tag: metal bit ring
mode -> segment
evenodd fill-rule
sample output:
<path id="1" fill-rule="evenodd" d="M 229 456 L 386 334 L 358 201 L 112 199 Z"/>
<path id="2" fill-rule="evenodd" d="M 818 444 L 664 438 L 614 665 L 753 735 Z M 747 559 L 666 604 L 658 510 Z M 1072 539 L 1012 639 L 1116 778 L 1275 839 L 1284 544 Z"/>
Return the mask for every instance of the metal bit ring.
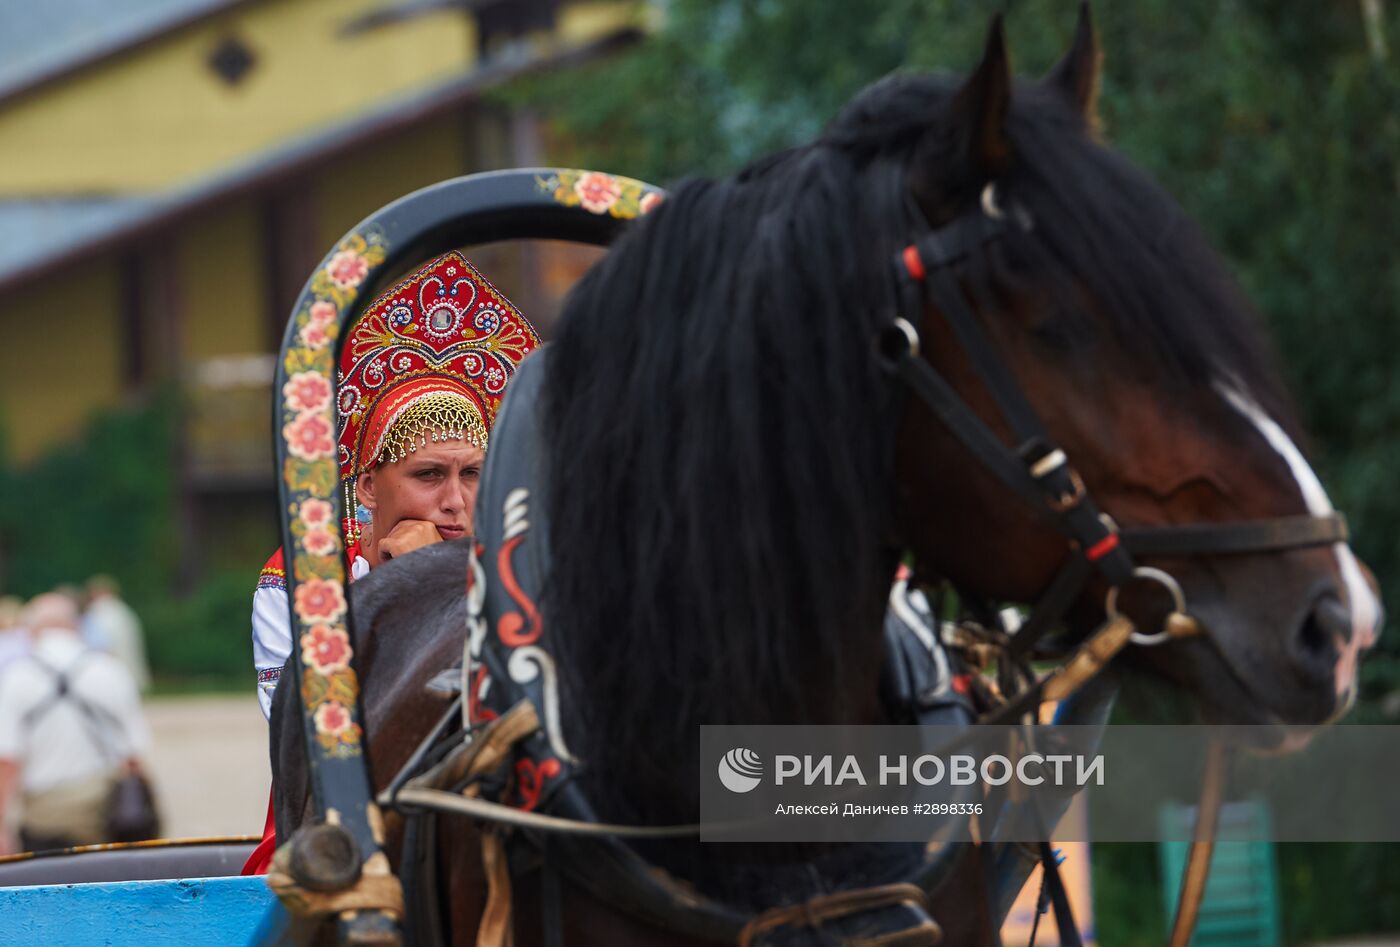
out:
<path id="1" fill-rule="evenodd" d="M 1164 588 L 1172 596 L 1174 612 L 1183 615 L 1187 612 L 1184 593 L 1176 579 L 1171 575 L 1163 570 L 1151 567 L 1136 567 L 1133 571 L 1133 577 L 1155 581 Z M 1172 636 L 1165 627 L 1158 632 L 1150 634 L 1134 631 L 1129 639 L 1135 644 L 1142 646 L 1154 646 L 1167 642 Z M 1105 602 L 1106 614 L 1111 621 L 1121 616 L 1117 606 L 1119 587 L 1115 586 L 1109 589 Z"/>

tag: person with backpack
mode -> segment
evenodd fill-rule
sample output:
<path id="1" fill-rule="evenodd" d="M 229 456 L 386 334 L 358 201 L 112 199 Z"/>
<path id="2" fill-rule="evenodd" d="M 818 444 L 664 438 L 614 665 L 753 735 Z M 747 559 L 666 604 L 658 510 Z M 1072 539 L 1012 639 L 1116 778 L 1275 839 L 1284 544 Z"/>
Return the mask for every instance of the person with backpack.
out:
<path id="1" fill-rule="evenodd" d="M 0 825 L 11 826 L 14 800 L 19 799 L 18 834 L 19 850 L 34 851 L 113 841 L 129 841 L 157 830 L 153 805 L 140 763 L 151 740 L 134 680 L 120 660 L 90 647 L 83 641 L 79 611 L 71 598 L 50 592 L 36 597 L 25 609 L 20 622 L 32 636 L 32 653 L 10 664 L 0 676 Z M 0 840 L 0 850 L 16 850 L 8 829 Z M 133 793 L 138 797 L 133 815 L 131 804 Z"/>

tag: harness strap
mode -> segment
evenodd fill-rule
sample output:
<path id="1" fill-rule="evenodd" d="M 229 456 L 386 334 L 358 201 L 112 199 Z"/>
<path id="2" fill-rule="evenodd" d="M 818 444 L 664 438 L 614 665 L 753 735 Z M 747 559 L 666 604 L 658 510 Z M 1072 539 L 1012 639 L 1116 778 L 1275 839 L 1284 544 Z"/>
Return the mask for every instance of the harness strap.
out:
<path id="1" fill-rule="evenodd" d="M 1000 708 L 985 714 L 977 720 L 977 724 L 1013 724 L 1028 714 L 1034 714 L 1043 701 L 1062 701 L 1080 689 L 1106 666 L 1130 641 L 1135 629 L 1131 620 L 1120 614 L 1111 619 L 1079 646 L 1069 660 L 1035 683 Z"/>
<path id="2" fill-rule="evenodd" d="M 940 266 L 932 269 L 922 283 L 939 307 L 977 371 L 980 379 L 993 397 L 1018 443 L 1023 445 L 1035 439 L 1047 440 L 1047 436 L 1036 414 L 1027 401 L 1020 387 L 1011 376 L 1004 362 L 990 344 L 976 316 L 971 310 L 948 267 Z M 923 247 L 938 240 L 938 234 L 933 232 L 914 245 L 922 257 Z M 988 238 L 996 235 L 1000 230 L 988 227 Z M 905 272 L 912 278 L 906 259 Z M 974 220 L 992 221 L 979 215 Z"/>
<path id="3" fill-rule="evenodd" d="M 1049 842 L 1043 841 L 1039 843 L 1045 889 L 1055 913 L 1059 945 L 1063 947 L 1082 947 L 1082 942 L 1063 881 L 1059 869 L 1059 863 Z"/>
<path id="4" fill-rule="evenodd" d="M 1078 474 L 1070 467 L 1063 451 L 1054 446 L 1030 404 L 989 341 L 946 265 L 930 270 L 922 265 L 923 248 L 938 243 L 941 230 L 925 235 L 896 258 L 895 273 L 900 286 L 899 295 L 910 315 L 917 313 L 918 285 L 931 295 L 951 327 L 1007 423 L 1018 446 L 1014 453 L 998 438 L 928 362 L 918 357 L 911 344 L 901 348 L 895 364 L 898 375 L 912 385 L 931 409 L 994 474 L 1038 510 L 1051 514 L 1052 521 L 1084 551 L 1093 550 L 1090 559 L 1111 584 L 1122 584 L 1132 576 L 1133 562 L 1126 550 L 1113 539 L 1115 530 L 1104 521 Z M 986 217 L 987 222 L 984 240 L 1000 232 Z"/>
<path id="5" fill-rule="evenodd" d="M 538 730 L 540 723 L 535 707 L 527 700 L 522 700 L 487 726 L 469 743 L 460 743 L 440 761 L 422 773 L 409 779 L 401 779 L 402 771 L 376 799 L 381 806 L 394 806 L 410 799 L 406 794 L 416 792 L 463 798 L 443 791 L 442 787 L 451 786 L 495 770 L 508 760 L 516 743 Z M 476 786 L 468 786 L 468 794 L 475 795 Z M 422 756 L 428 753 L 421 745 Z"/>
<path id="6" fill-rule="evenodd" d="M 541 906 L 544 947 L 564 947 L 564 936 L 562 887 L 559 869 L 551 857 L 550 848 L 550 841 L 547 837 L 540 844 L 541 860 Z"/>
<path id="7" fill-rule="evenodd" d="M 1061 701 L 1080 689 L 1087 681 L 1104 668 L 1129 641 L 1134 630 L 1132 621 L 1120 614 L 1112 619 L 1086 641 L 1065 664 L 1053 671 L 1040 685 L 1044 700 Z"/>
<path id="8" fill-rule="evenodd" d="M 917 280 L 922 280 L 928 270 L 947 267 L 964 259 L 998 233 L 999 229 L 993 220 L 984 213 L 961 215 L 937 230 L 923 235 L 904 251 L 909 273 Z"/>
<path id="9" fill-rule="evenodd" d="M 898 376 L 911 387 L 929 409 L 968 449 L 978 461 L 1033 508 L 1039 510 L 1043 507 L 1043 497 L 1023 465 L 1016 460 L 997 436 L 976 413 L 971 410 L 943 376 L 909 349 L 901 351 L 893 366 Z"/>
<path id="10" fill-rule="evenodd" d="M 443 907 L 439 897 L 437 814 L 432 812 L 405 814 L 399 873 L 406 901 L 408 943 L 416 947 L 446 947 Z"/>
<path id="11" fill-rule="evenodd" d="M 1170 947 L 1188 947 L 1196 924 L 1206 888 L 1224 789 L 1227 748 L 1221 741 L 1212 741 L 1208 753 L 1192 843 L 1183 873 L 1180 894 L 1169 943 Z"/>
<path id="12" fill-rule="evenodd" d="M 476 947 L 512 947 L 512 885 L 506 849 L 502 833 L 489 828 L 482 832 L 482 854 L 484 871 L 488 888 L 487 900 L 478 929 Z"/>
<path id="13" fill-rule="evenodd" d="M 420 807 L 467 816 L 489 822 L 563 836 L 579 836 L 599 838 L 626 838 L 645 839 L 698 837 L 703 827 L 698 823 L 664 826 L 629 825 L 578 820 L 523 810 L 504 804 L 445 791 L 408 785 L 395 796 L 393 802 L 400 807 Z"/>
<path id="14" fill-rule="evenodd" d="M 455 732 L 461 713 L 462 698 L 458 696 L 439 719 L 437 723 L 415 750 L 386 787 L 380 797 L 391 796 L 409 780 L 420 772 L 431 757 L 439 756 L 450 739 L 453 748 L 460 744 L 461 738 Z"/>
<path id="15" fill-rule="evenodd" d="M 1186 556 L 1206 554 L 1235 554 L 1265 551 L 1279 551 L 1349 541 L 1349 532 L 1345 517 L 1340 513 L 1335 512 L 1321 516 L 1304 515 L 1263 520 L 1226 523 L 1209 523 L 1122 529 L 1122 541 L 1131 551 L 1140 556 Z"/>
<path id="16" fill-rule="evenodd" d="M 982 212 L 956 218 L 952 223 L 922 235 L 900 255 L 896 263 L 897 279 L 906 286 L 921 284 L 940 309 L 1011 430 L 1021 463 L 1028 469 L 1040 503 L 1045 503 L 1064 521 L 1070 534 L 1084 548 L 1102 550 L 1094 561 L 1109 580 L 1117 585 L 1131 576 L 1132 563 L 1125 553 L 1113 554 L 1115 545 L 1077 474 L 1068 465 L 1064 453 L 1053 445 L 1037 414 L 1003 360 L 992 345 L 951 272 L 951 265 L 1006 232 L 1006 215 L 995 207 L 995 188 L 991 184 L 983 194 Z M 902 288 L 900 294 L 910 315 L 917 313 L 917 294 Z M 1012 215 L 1022 229 L 1030 229 L 1030 219 L 1018 210 Z M 1007 452 L 998 440 L 998 452 Z"/>
<path id="17" fill-rule="evenodd" d="M 1024 660 L 1040 640 L 1065 613 L 1079 595 L 1093 570 L 1092 564 L 1084 557 L 1071 555 L 1061 568 L 1040 600 L 1036 603 L 1027 619 L 1009 640 L 1007 648 L 1014 661 Z"/>
<path id="18" fill-rule="evenodd" d="M 825 922 L 886 907 L 908 905 L 922 912 L 929 910 L 927 893 L 916 885 L 901 883 L 818 896 L 801 903 L 774 908 L 756 916 L 740 931 L 737 941 L 738 947 L 751 947 L 762 935 L 784 927 L 819 929 Z M 941 929 L 932 919 L 925 917 L 917 927 L 872 938 L 847 939 L 841 942 L 852 947 L 866 947 L 907 945 L 937 945 L 941 940 Z"/>
<path id="19" fill-rule="evenodd" d="M 474 797 L 480 786 L 474 783 L 460 794 L 430 787 L 488 773 L 507 760 L 515 744 L 539 729 L 538 716 L 530 703 L 524 700 L 488 726 L 469 746 L 461 747 L 424 774 L 407 781 L 396 794 L 380 796 L 381 804 L 411 811 L 419 809 L 472 816 L 489 823 L 538 831 L 550 838 L 549 849 L 570 869 L 575 880 L 605 899 L 673 931 L 713 939 L 736 938 L 752 919 L 712 902 L 643 863 L 637 855 L 616 839 L 697 836 L 700 826 L 622 826 L 528 812 Z M 489 890 L 478 942 L 486 947 L 511 947 L 511 884 L 502 831 L 483 832 L 482 854 Z M 807 904 L 808 916 L 829 919 L 883 906 L 887 888 L 838 893 Z M 931 919 L 880 940 L 870 940 L 867 947 L 932 947 L 941 933 Z M 930 884 L 951 868 L 951 858 L 936 858 L 927 868 Z M 919 897 L 907 902 L 922 909 L 924 890 L 916 885 L 894 886 Z M 544 878 L 546 901 L 557 897 L 558 876 Z M 548 934 L 555 911 L 547 908 L 543 920 Z M 887 904 L 903 903 L 907 898 L 895 898 Z M 590 846 L 577 850 L 572 841 Z"/>

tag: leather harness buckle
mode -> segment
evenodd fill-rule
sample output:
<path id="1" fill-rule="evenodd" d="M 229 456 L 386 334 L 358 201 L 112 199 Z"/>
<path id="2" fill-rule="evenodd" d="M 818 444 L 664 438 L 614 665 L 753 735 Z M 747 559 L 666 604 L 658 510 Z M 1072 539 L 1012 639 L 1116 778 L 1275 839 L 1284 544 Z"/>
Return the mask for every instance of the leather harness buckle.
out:
<path id="1" fill-rule="evenodd" d="M 1087 491 L 1085 485 L 1075 469 L 1068 466 L 1067 457 L 1062 449 L 1055 448 L 1030 465 L 1030 475 L 1040 483 L 1061 469 L 1065 470 L 1070 482 L 1070 491 L 1047 497 L 1047 502 L 1054 512 L 1063 514 L 1077 507 L 1085 498 Z"/>
<path id="2" fill-rule="evenodd" d="M 1085 485 L 1077 472 L 1072 468 L 1068 468 L 1067 472 L 1071 482 L 1072 487 L 1071 491 L 1052 498 L 1048 501 L 1052 509 L 1057 513 L 1065 513 L 1077 507 L 1083 500 L 1087 493 Z"/>

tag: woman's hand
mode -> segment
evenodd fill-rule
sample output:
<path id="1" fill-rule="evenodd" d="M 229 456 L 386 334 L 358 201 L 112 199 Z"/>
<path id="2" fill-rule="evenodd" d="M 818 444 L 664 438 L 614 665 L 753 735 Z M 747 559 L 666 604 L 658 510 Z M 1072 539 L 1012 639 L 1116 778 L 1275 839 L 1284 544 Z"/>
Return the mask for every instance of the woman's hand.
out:
<path id="1" fill-rule="evenodd" d="M 382 562 L 408 553 L 424 546 L 443 541 L 434 523 L 424 520 L 401 520 L 377 543 L 378 556 Z"/>

